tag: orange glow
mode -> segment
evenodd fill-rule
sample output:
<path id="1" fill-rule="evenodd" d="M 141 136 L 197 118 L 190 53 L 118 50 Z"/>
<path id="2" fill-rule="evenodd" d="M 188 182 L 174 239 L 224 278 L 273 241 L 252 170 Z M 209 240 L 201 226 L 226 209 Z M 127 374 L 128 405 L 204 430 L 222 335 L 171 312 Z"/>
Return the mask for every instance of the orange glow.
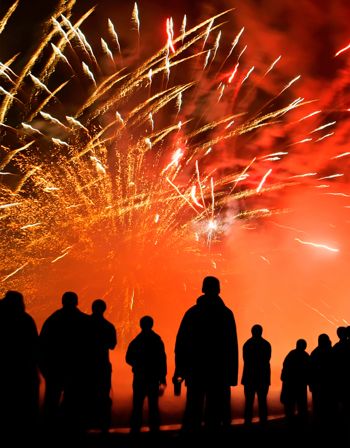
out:
<path id="1" fill-rule="evenodd" d="M 349 122 L 349 69 L 346 57 L 334 59 L 334 53 L 347 38 L 349 14 L 331 7 L 338 32 L 323 37 L 322 7 L 303 0 L 299 2 L 242 2 L 239 11 L 217 11 L 215 1 L 210 7 L 213 18 L 201 12 L 199 20 L 189 2 L 159 3 L 159 11 L 142 3 L 120 2 L 121 13 L 110 0 L 81 16 L 65 2 L 38 29 L 49 30 L 30 49 L 16 48 L 18 28 L 11 20 L 0 19 L 1 38 L 7 45 L 0 45 L 0 220 L 2 239 L 0 278 L 1 294 L 9 289 L 20 289 L 39 328 L 48 315 L 58 308 L 64 290 L 77 291 L 81 309 L 89 314 L 92 301 L 101 296 L 107 303 L 106 317 L 116 325 L 119 344 L 111 356 L 113 368 L 114 424 L 128 425 L 132 376 L 124 358 L 127 345 L 138 332 L 139 317 L 149 313 L 155 320 L 154 330 L 164 339 L 168 359 L 168 387 L 161 403 L 167 419 L 179 422 L 184 399 L 174 399 L 170 385 L 174 367 L 173 353 L 176 335 L 182 316 L 201 293 L 202 277 L 212 274 L 221 280 L 222 298 L 235 314 L 240 351 L 254 323 L 263 325 L 263 335 L 272 345 L 271 407 L 279 411 L 280 376 L 283 359 L 299 338 L 307 339 L 309 352 L 316 346 L 318 334 L 325 332 L 336 343 L 336 328 L 350 322 L 349 279 L 350 251 Z M 240 385 L 233 390 L 233 417 L 240 416 L 244 391 Z M 181 3 L 190 9 L 182 20 Z M 349 44 L 335 53 L 335 57 L 349 50 Z M 133 20 L 120 20 L 124 13 Z"/>

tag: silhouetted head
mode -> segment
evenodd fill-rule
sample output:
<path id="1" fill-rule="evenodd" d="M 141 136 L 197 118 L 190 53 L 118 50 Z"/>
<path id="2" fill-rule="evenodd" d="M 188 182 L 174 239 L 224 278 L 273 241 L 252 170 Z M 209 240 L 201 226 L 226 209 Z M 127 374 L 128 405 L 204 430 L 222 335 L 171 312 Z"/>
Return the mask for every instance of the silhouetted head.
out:
<path id="1" fill-rule="evenodd" d="M 24 300 L 22 293 L 21 293 L 17 291 L 10 290 L 8 291 L 7 291 L 3 299 L 3 302 L 9 311 L 17 313 L 20 313 L 25 311 L 25 307 Z"/>
<path id="2" fill-rule="evenodd" d="M 103 315 L 107 307 L 107 306 L 104 300 L 100 299 L 96 299 L 92 304 L 92 313 L 95 315 Z"/>
<path id="3" fill-rule="evenodd" d="M 326 334 L 320 334 L 318 338 L 318 346 L 321 348 L 326 348 L 331 347 L 331 341 L 328 335 Z"/>
<path id="4" fill-rule="evenodd" d="M 297 340 L 296 345 L 296 349 L 300 351 L 305 351 L 307 347 L 307 343 L 306 340 L 302 339 L 298 339 L 300 340 Z"/>
<path id="5" fill-rule="evenodd" d="M 208 276 L 204 278 L 202 286 L 202 291 L 204 294 L 213 295 L 218 295 L 220 292 L 220 281 L 216 277 L 210 276 Z"/>
<path id="6" fill-rule="evenodd" d="M 255 324 L 251 329 L 251 333 L 254 338 L 258 338 L 262 336 L 263 330 L 262 326 L 258 324 Z"/>
<path id="7" fill-rule="evenodd" d="M 75 292 L 67 291 L 69 292 L 65 292 L 62 297 L 62 306 L 66 309 L 72 309 L 77 307 L 78 303 L 78 296 Z"/>
<path id="8" fill-rule="evenodd" d="M 348 336 L 348 332 L 346 327 L 341 326 L 337 328 L 337 335 L 339 338 L 339 340 L 345 340 Z"/>
<path id="9" fill-rule="evenodd" d="M 152 317 L 145 315 L 147 316 L 143 316 L 140 320 L 140 326 L 143 332 L 144 331 L 149 331 L 152 329 L 153 325 L 154 322 Z"/>
<path id="10" fill-rule="evenodd" d="M 347 325 L 346 330 L 347 339 L 350 339 L 350 326 L 348 326 Z"/>

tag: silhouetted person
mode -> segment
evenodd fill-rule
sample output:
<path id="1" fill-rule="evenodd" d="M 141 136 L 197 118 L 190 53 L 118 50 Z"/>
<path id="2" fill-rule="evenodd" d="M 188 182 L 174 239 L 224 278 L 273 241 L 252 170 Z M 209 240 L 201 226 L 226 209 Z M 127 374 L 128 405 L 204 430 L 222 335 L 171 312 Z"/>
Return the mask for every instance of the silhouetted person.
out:
<path id="1" fill-rule="evenodd" d="M 309 383 L 310 361 L 310 355 L 306 352 L 307 342 L 303 339 L 299 339 L 296 344 L 296 348 L 288 353 L 284 361 L 281 376 L 282 384 L 281 401 L 285 409 L 285 414 L 288 422 L 292 423 L 296 414 L 297 417 L 300 423 L 306 423 L 307 417 L 307 387 Z"/>
<path id="2" fill-rule="evenodd" d="M 12 442 L 21 435 L 28 441 L 29 436 L 34 435 L 38 421 L 39 384 L 38 367 L 38 335 L 36 325 L 31 316 L 25 312 L 25 306 L 22 293 L 15 291 L 8 291 L 0 303 L 0 437 L 10 436 Z"/>
<path id="3" fill-rule="evenodd" d="M 350 347 L 348 339 L 348 332 L 346 327 L 337 327 L 337 334 L 340 340 L 333 346 L 334 368 L 335 383 L 336 389 L 335 387 L 338 415 L 343 422 L 349 417 L 350 413 Z"/>
<path id="4" fill-rule="evenodd" d="M 263 327 L 257 324 L 251 328 L 252 337 L 246 341 L 243 347 L 243 357 L 244 363 L 242 381 L 241 381 L 244 386 L 245 402 L 245 412 L 244 414 L 245 424 L 250 424 L 252 420 L 254 399 L 256 394 L 258 399 L 259 419 L 262 424 L 266 423 L 267 419 L 267 398 L 270 382 L 270 369 L 271 347 L 270 343 L 262 337 Z"/>
<path id="5" fill-rule="evenodd" d="M 110 426 L 112 401 L 110 397 L 111 383 L 112 366 L 109 359 L 109 350 L 113 350 L 117 343 L 117 335 L 114 325 L 104 318 L 104 313 L 106 309 L 106 304 L 102 299 L 97 299 L 92 303 L 91 327 L 92 334 L 91 343 L 91 385 L 92 425 L 96 426 L 104 431 L 108 430 Z"/>
<path id="6" fill-rule="evenodd" d="M 175 368 L 174 379 L 180 378 L 185 380 L 187 390 L 186 405 L 183 422 L 183 432 L 197 432 L 201 427 L 204 412 L 206 428 L 211 431 L 228 428 L 231 422 L 230 387 L 237 385 L 238 365 L 238 347 L 235 320 L 232 312 L 224 303 L 220 296 L 220 281 L 214 277 L 206 277 L 203 281 L 202 290 L 204 294 L 197 299 L 197 303 L 186 312 L 183 318 L 177 335 L 175 349 Z"/>
<path id="7" fill-rule="evenodd" d="M 78 295 L 73 292 L 65 292 L 62 297 L 62 308 L 56 311 L 45 321 L 40 334 L 40 367 L 46 383 L 43 411 L 46 426 L 49 430 L 61 422 L 60 417 L 62 417 L 66 430 L 77 431 L 82 430 L 86 417 L 86 405 L 87 371 L 89 367 L 88 358 L 91 342 L 90 317 L 78 309 Z"/>
<path id="8" fill-rule="evenodd" d="M 331 342 L 327 334 L 321 334 L 318 338 L 318 345 L 312 352 L 310 356 L 310 389 L 312 393 L 313 407 L 313 412 L 316 423 L 323 425 L 328 425 L 333 422 L 335 413 L 336 404 L 335 399 L 334 372 L 334 354 L 333 354 Z"/>
<path id="9" fill-rule="evenodd" d="M 153 319 L 149 316 L 143 316 L 140 321 L 141 332 L 129 344 L 126 355 L 126 362 L 132 366 L 133 378 L 133 407 L 131 419 L 131 433 L 139 433 L 142 423 L 142 417 L 144 401 L 147 396 L 148 401 L 149 419 L 149 427 L 152 432 L 158 432 L 160 424 L 159 405 L 158 403 L 160 392 L 166 385 L 166 376 L 167 372 L 166 357 L 164 346 L 161 337 L 152 330 L 153 324 Z"/>

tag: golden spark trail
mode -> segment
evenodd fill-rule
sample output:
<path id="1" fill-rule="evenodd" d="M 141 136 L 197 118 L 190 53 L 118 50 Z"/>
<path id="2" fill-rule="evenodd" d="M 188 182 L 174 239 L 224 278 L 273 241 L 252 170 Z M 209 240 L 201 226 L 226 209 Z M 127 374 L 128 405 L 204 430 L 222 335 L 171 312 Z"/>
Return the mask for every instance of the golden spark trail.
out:
<path id="1" fill-rule="evenodd" d="M 300 243 L 300 244 L 312 246 L 312 247 L 324 249 L 333 252 L 339 252 L 339 249 L 331 247 L 327 245 L 318 243 L 311 242 L 302 240 L 298 238 L 294 238 L 295 240 L 296 241 Z"/>

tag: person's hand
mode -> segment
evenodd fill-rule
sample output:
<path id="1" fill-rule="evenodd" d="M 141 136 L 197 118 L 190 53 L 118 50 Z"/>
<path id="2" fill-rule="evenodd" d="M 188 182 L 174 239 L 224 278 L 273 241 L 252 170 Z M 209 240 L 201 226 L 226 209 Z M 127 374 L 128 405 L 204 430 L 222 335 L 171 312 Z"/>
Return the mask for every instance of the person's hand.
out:
<path id="1" fill-rule="evenodd" d="M 167 387 L 166 383 L 160 383 L 159 388 L 158 394 L 159 396 L 163 396 L 166 388 Z"/>

